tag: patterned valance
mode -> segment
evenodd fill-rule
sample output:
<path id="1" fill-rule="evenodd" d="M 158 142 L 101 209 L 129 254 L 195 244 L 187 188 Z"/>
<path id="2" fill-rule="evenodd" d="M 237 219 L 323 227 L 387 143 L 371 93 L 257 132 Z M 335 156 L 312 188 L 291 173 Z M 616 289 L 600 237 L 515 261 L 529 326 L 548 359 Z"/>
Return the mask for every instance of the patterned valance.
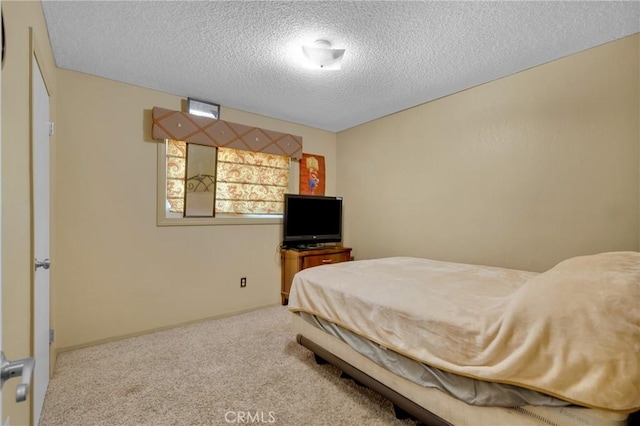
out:
<path id="1" fill-rule="evenodd" d="M 221 120 L 198 116 L 178 111 L 154 107 L 152 111 L 152 138 L 159 140 L 171 139 L 204 145 L 214 146 L 288 156 L 298 160 L 302 157 L 302 137 Z"/>

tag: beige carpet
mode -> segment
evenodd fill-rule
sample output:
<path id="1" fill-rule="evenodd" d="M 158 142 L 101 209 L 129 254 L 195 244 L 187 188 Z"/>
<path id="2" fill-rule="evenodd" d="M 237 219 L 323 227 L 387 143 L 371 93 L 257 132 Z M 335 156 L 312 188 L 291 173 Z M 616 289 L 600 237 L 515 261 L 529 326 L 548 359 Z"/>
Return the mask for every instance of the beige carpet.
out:
<path id="1" fill-rule="evenodd" d="M 54 376 L 50 382 L 40 422 L 40 426 L 67 425 L 214 425 L 247 424 L 302 425 L 415 425 L 412 421 L 395 420 L 391 402 L 349 380 L 340 378 L 340 372 L 331 365 L 316 365 L 311 352 L 297 344 L 291 334 L 287 308 L 278 306 L 249 313 L 174 329 L 64 353 L 59 356 Z"/>

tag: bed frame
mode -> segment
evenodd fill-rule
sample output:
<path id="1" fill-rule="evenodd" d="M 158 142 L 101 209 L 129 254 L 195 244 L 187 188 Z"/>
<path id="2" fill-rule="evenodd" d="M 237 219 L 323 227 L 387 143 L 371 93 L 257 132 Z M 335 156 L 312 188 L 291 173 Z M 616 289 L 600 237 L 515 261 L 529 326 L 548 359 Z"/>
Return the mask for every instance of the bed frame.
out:
<path id="1" fill-rule="evenodd" d="M 465 425 L 478 425 L 515 424 L 523 426 L 534 425 L 626 426 L 628 415 L 579 407 L 538 407 L 530 406 L 510 408 L 494 407 L 482 407 L 470 405 L 433 388 L 426 388 L 394 374 L 357 352 L 341 340 L 313 326 L 293 312 L 290 317 L 297 342 L 314 353 L 317 363 L 329 362 L 359 383 L 372 389 L 393 402 L 396 417 L 401 418 L 413 417 L 428 426 Z"/>
<path id="2" fill-rule="evenodd" d="M 351 365 L 302 335 L 298 334 L 296 337 L 297 342 L 314 353 L 316 363 L 322 365 L 328 362 L 336 367 L 343 372 L 342 377 L 353 379 L 356 383 L 369 388 L 390 400 L 393 404 L 396 417 L 402 419 L 412 417 L 430 426 L 453 426 L 453 425 L 405 397 L 384 384 Z"/>

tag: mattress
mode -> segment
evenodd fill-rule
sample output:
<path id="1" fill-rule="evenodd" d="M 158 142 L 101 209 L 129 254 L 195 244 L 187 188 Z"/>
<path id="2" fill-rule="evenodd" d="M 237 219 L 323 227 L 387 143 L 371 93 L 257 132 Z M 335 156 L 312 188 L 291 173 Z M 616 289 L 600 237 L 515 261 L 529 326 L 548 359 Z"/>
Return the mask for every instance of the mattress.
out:
<path id="1" fill-rule="evenodd" d="M 294 312 L 306 312 L 340 326 L 382 347 L 437 369 L 483 381 L 513 385 L 550 395 L 576 405 L 628 414 L 640 409 L 640 359 L 635 342 L 640 342 L 640 312 L 637 308 L 640 291 L 640 252 L 613 252 L 567 259 L 542 274 L 499 268 L 403 257 L 355 261 L 306 269 L 295 275 L 289 300 L 289 309 Z"/>
<path id="2" fill-rule="evenodd" d="M 292 313 L 291 318 L 292 331 L 299 336 L 303 336 L 368 376 L 443 420 L 443 424 L 484 426 L 507 425 L 532 426 L 550 425 L 554 426 L 626 426 L 627 415 L 618 413 L 580 407 L 544 407 L 528 406 L 513 408 L 491 407 L 481 407 L 470 405 L 434 388 L 427 388 L 412 382 L 393 373 L 357 352 L 344 342 L 307 322 L 297 314 Z"/>

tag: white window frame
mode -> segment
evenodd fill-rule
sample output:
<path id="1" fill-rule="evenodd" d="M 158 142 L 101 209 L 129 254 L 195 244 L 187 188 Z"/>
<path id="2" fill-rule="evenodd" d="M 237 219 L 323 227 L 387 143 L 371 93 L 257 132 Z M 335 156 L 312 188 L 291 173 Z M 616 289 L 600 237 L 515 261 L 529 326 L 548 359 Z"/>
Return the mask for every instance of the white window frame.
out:
<path id="1" fill-rule="evenodd" d="M 166 172 L 166 140 L 157 144 L 157 226 L 176 226 L 229 225 L 265 225 L 282 224 L 282 215 L 270 215 L 266 217 L 263 215 L 243 215 L 207 217 L 167 217 L 166 198 L 167 179 Z M 299 181 L 299 161 L 290 161 L 288 193 L 298 193 Z"/>

